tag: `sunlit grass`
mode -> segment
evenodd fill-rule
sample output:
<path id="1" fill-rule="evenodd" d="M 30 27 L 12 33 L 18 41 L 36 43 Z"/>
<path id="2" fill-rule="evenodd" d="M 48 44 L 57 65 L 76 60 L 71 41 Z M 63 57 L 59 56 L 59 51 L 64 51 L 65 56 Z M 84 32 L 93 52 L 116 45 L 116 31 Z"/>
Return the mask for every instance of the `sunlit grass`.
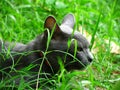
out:
<path id="1" fill-rule="evenodd" d="M 118 0 L 107 0 L 109 1 L 101 0 L 68 0 L 70 1 L 64 0 L 32 0 L 1 0 L 0 3 L 0 38 L 1 38 L 8 41 L 13 41 L 18 42 L 27 43 L 33 39 L 38 35 L 44 31 L 43 25 L 44 23 L 45 18 L 49 15 L 54 15 L 56 18 L 58 23 L 61 23 L 63 16 L 67 14 L 68 13 L 72 13 L 75 15 L 76 19 L 75 29 L 79 30 L 80 25 L 81 27 L 92 35 L 91 45 L 91 49 L 97 38 L 98 42 L 97 40 L 96 46 L 100 49 L 98 53 L 94 55 L 94 60 L 91 65 L 86 68 L 85 70 L 79 71 L 67 72 L 61 64 L 61 62 L 59 62 L 61 67 L 59 76 L 57 75 L 51 79 L 50 79 L 44 80 L 50 82 L 51 82 L 51 86 L 46 86 L 46 83 L 42 84 L 43 85 L 39 88 L 45 87 L 49 89 L 62 90 L 81 90 L 85 87 L 91 89 L 89 90 L 99 89 L 112 90 L 111 86 L 119 80 L 116 79 L 120 78 L 120 55 L 114 55 L 110 53 L 110 43 L 112 40 L 120 46 L 120 16 L 120 1 Z M 27 75 L 26 71 L 22 70 L 24 71 L 17 71 L 20 73 L 21 81 L 20 85 L 16 86 L 14 82 L 10 82 L 13 81 L 18 77 L 20 76 L 12 77 L 8 80 L 4 80 L 6 81 L 1 80 L 0 84 L 0 88 L 7 87 L 16 87 L 20 89 L 18 90 L 24 90 L 25 87 L 29 88 L 29 90 L 34 90 L 29 85 L 33 82 L 32 81 L 27 83 L 23 80 L 23 76 L 21 75 Z M 108 43 L 106 44 L 105 40 L 106 39 L 110 42 Z M 6 83 L 10 83 L 9 86 L 6 86 Z M 50 42 L 50 37 L 48 37 L 48 38 Z M 47 48 L 48 46 L 49 48 L 49 42 L 48 44 Z M 106 47 L 101 47 L 103 45 Z M 30 68 L 29 66 L 28 69 Z"/>

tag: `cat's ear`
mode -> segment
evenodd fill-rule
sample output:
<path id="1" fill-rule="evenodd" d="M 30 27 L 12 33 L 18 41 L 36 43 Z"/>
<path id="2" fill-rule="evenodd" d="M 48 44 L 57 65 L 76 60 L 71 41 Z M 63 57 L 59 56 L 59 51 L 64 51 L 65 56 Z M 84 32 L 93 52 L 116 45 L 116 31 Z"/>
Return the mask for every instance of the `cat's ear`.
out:
<path id="1" fill-rule="evenodd" d="M 64 18 L 62 22 L 62 24 L 66 25 L 72 28 L 73 28 L 75 23 L 75 19 L 73 14 L 67 14 Z"/>
<path id="2" fill-rule="evenodd" d="M 52 38 L 56 39 L 57 38 L 59 37 L 61 32 L 59 27 L 57 23 L 55 18 L 52 16 L 48 16 L 45 21 L 44 26 L 44 28 L 47 28 L 51 34 L 52 30 L 54 30 Z M 45 30 L 45 35 L 48 36 L 48 32 L 46 31 Z"/>
<path id="3" fill-rule="evenodd" d="M 52 30 L 54 27 L 54 29 L 58 29 L 58 24 L 57 26 L 56 19 L 52 16 L 48 16 L 46 19 L 44 24 L 44 28 L 49 28 L 47 29 Z"/>

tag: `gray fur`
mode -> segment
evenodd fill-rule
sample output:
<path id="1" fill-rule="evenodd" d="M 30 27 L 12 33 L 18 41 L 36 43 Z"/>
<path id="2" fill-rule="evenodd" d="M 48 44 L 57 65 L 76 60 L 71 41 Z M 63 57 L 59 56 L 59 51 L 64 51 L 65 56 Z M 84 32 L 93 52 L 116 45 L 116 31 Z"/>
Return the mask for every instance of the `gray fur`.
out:
<path id="1" fill-rule="evenodd" d="M 50 42 L 49 47 L 47 51 L 51 51 L 52 52 L 48 54 L 47 53 L 46 58 L 42 66 L 42 72 L 45 72 L 50 74 L 53 75 L 59 71 L 59 67 L 58 58 L 60 57 L 63 62 L 64 65 L 66 70 L 70 71 L 76 69 L 81 69 L 88 65 L 92 60 L 93 58 L 91 53 L 89 50 L 89 43 L 84 36 L 77 31 L 76 30 L 73 36 L 72 35 L 73 29 L 75 22 L 74 16 L 71 14 L 69 14 L 65 16 L 65 17 L 62 24 L 59 26 L 56 22 L 55 18 L 52 16 L 47 17 L 47 18 L 44 25 L 45 29 L 48 28 L 50 33 L 51 33 L 54 26 L 55 24 L 55 30 L 53 34 Z M 40 52 L 45 52 L 46 50 L 48 34 L 47 30 L 45 30 L 45 32 L 37 37 L 36 39 L 26 45 L 20 43 L 16 43 L 0 42 L 0 51 L 2 55 L 0 57 L 0 69 L 3 68 L 10 66 L 10 67 L 13 65 L 13 61 L 18 64 L 14 67 L 17 70 L 21 70 L 21 69 L 30 65 L 31 63 L 36 64 L 36 67 L 33 68 L 29 71 L 34 72 L 38 72 L 43 59 L 43 58 L 40 54 L 42 53 Z M 78 45 L 77 44 L 78 49 L 76 53 L 76 57 L 78 59 L 74 61 L 73 57 L 69 55 L 73 55 L 74 57 L 75 45 L 74 40 L 76 40 Z M 2 60 L 4 59 L 3 56 L 5 57 L 6 55 L 5 51 L 8 52 L 6 51 L 10 50 L 9 58 L 6 58 L 6 60 Z M 64 59 L 66 55 L 64 54 L 66 53 L 59 52 L 62 51 L 66 52 L 68 50 L 69 56 L 68 54 L 65 61 Z M 71 43 L 69 50 L 68 48 L 68 41 L 69 39 L 73 40 Z M 10 73 L 11 68 L 10 68 L 9 68 L 4 70 L 8 73 Z M 3 74 L 0 74 L 0 77 L 4 78 Z M 49 64 L 48 66 L 45 62 L 46 60 Z M 38 75 L 36 74 L 37 75 L 32 75 L 34 76 Z M 52 66 L 52 70 L 51 68 Z M 13 75 L 12 73 L 11 75 Z"/>

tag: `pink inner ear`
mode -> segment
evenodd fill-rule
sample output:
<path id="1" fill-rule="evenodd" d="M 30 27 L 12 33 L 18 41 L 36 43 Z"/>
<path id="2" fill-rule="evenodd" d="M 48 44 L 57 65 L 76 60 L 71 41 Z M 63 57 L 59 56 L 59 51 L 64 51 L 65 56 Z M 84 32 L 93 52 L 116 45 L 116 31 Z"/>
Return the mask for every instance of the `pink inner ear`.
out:
<path id="1" fill-rule="evenodd" d="M 46 20 L 44 26 L 45 28 L 52 29 L 54 26 L 56 22 L 55 18 L 51 16 L 49 16 Z"/>
<path id="2" fill-rule="evenodd" d="M 55 29 L 53 33 L 52 39 L 57 39 L 61 38 L 61 34 L 62 36 L 61 31 L 57 23 L 56 22 L 55 18 L 51 16 L 49 16 L 45 21 L 44 28 L 48 28 L 51 34 L 51 32 L 54 28 Z M 47 36 L 47 32 L 45 32 L 45 36 Z"/>

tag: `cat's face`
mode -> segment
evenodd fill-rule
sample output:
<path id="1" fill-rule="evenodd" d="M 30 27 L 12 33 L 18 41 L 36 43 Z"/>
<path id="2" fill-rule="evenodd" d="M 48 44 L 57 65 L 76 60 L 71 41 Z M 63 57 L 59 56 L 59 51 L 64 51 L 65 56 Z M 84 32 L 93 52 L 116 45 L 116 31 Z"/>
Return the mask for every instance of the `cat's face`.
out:
<path id="1" fill-rule="evenodd" d="M 51 51 L 53 51 L 47 55 L 47 57 L 51 65 L 51 66 L 55 67 L 58 66 L 56 67 L 60 66 L 58 64 L 58 60 L 55 59 L 61 58 L 64 64 L 65 64 L 65 68 L 69 71 L 69 70 L 80 69 L 84 68 L 86 66 L 92 62 L 93 58 L 93 57 L 90 51 L 89 50 L 89 43 L 84 36 L 77 31 L 73 32 L 73 29 L 75 21 L 74 16 L 71 14 L 67 14 L 69 15 L 66 15 L 61 25 L 59 27 L 58 24 L 56 22 L 55 18 L 51 16 L 48 17 L 45 22 L 45 28 L 48 28 L 50 33 L 52 33 L 53 28 L 54 30 L 54 31 L 51 38 L 51 41 L 50 41 L 48 50 Z M 48 36 L 48 32 L 46 31 L 44 34 L 45 38 L 46 37 Z"/>

